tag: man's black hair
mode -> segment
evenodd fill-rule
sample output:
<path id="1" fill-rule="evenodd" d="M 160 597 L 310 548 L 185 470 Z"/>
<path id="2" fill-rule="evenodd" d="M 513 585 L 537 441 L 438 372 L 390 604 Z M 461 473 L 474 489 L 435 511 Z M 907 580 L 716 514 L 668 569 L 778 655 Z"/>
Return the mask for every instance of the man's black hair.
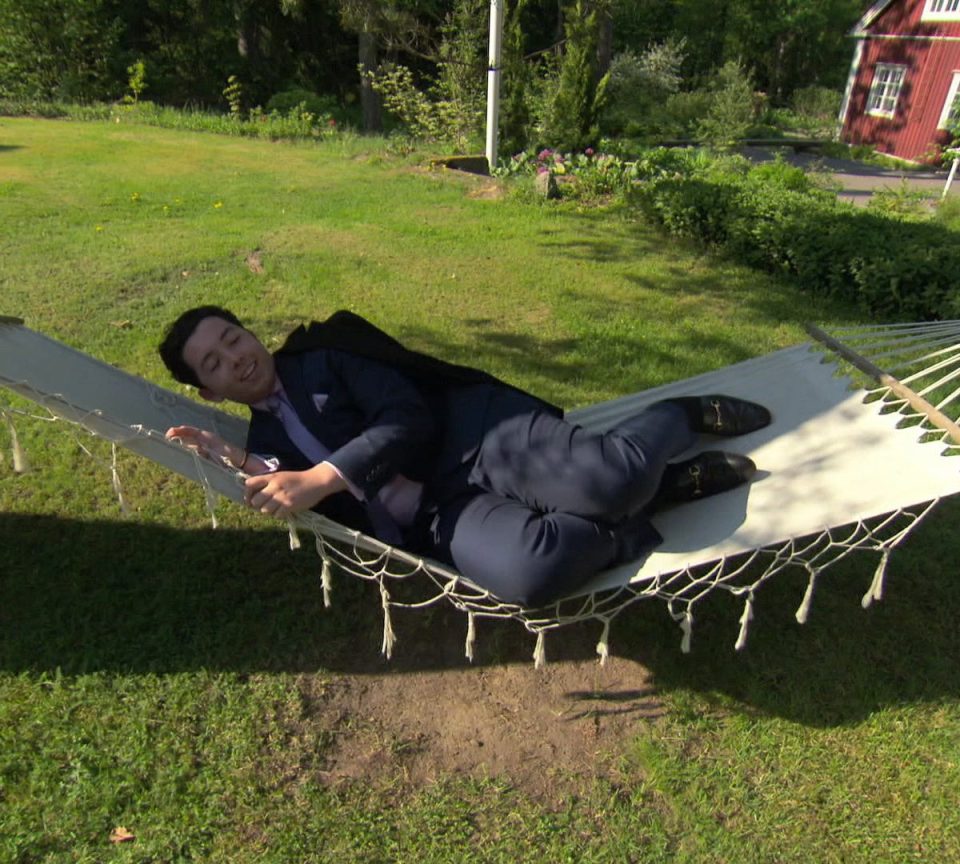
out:
<path id="1" fill-rule="evenodd" d="M 241 321 L 230 311 L 217 306 L 207 305 L 190 309 L 180 315 L 169 327 L 159 347 L 160 357 L 176 381 L 200 388 L 201 384 L 195 372 L 184 360 L 183 355 L 184 346 L 202 320 L 211 317 L 221 318 L 239 327 L 243 327 Z"/>

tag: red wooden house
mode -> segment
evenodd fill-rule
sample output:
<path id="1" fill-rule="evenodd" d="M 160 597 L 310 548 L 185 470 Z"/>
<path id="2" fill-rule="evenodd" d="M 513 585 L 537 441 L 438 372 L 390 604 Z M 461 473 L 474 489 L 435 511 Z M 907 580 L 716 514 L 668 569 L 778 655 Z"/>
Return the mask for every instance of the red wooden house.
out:
<path id="1" fill-rule="evenodd" d="M 842 141 L 873 145 L 878 151 L 906 160 L 917 162 L 933 161 L 952 137 L 946 128 L 960 118 L 960 0 L 880 0 L 867 11 L 851 33 L 857 41 L 840 115 Z"/>

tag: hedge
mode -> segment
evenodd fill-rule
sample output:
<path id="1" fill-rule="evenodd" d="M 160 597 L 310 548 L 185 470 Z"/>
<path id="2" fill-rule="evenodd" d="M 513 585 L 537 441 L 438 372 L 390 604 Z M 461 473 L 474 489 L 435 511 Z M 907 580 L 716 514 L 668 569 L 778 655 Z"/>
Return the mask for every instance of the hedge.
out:
<path id="1" fill-rule="evenodd" d="M 652 159 L 633 196 L 646 215 L 673 234 L 694 239 L 748 265 L 792 277 L 803 291 L 851 298 L 875 317 L 920 320 L 960 317 L 960 234 L 930 219 L 918 219 L 861 208 L 839 200 L 833 192 L 817 188 L 801 171 L 779 163 L 751 168 L 742 160 L 719 159 L 711 163 L 691 155 L 682 158 Z"/>

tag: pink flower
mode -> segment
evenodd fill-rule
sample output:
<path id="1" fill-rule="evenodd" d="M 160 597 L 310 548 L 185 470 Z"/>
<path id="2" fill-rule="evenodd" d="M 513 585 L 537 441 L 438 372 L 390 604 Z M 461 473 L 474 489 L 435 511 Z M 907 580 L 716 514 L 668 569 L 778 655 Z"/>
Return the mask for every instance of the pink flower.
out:
<path id="1" fill-rule="evenodd" d="M 590 157 L 594 155 L 595 150 L 594 152 L 593 148 L 587 147 L 584 152 L 586 156 Z"/>
<path id="2" fill-rule="evenodd" d="M 553 155 L 553 151 L 549 149 L 544 149 L 538 154 L 537 159 L 542 162 L 548 159 Z"/>

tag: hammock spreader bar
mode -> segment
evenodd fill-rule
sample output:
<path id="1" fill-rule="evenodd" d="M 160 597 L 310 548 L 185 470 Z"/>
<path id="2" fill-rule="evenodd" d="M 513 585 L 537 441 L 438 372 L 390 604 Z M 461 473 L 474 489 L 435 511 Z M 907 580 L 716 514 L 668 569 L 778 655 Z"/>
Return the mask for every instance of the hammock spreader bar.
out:
<path id="1" fill-rule="evenodd" d="M 898 396 L 904 399 L 917 411 L 925 416 L 930 423 L 942 429 L 951 436 L 955 444 L 960 445 L 960 426 L 945 414 L 902 382 L 815 326 L 808 323 L 805 328 L 807 332 L 831 350 Z"/>

